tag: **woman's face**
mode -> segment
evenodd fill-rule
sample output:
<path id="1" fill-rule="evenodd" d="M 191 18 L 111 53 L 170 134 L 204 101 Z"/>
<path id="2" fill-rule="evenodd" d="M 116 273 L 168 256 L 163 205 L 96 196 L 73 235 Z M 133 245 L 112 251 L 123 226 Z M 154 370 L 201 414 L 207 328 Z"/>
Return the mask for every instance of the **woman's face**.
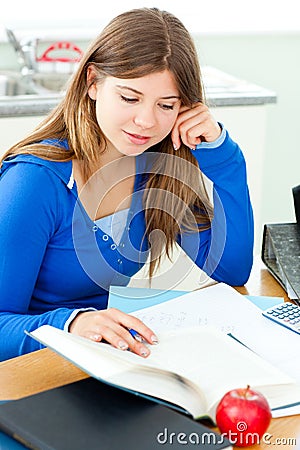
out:
<path id="1" fill-rule="evenodd" d="M 96 101 L 96 113 L 98 124 L 106 138 L 108 150 L 124 155 L 137 155 L 143 153 L 146 149 L 163 140 L 171 131 L 178 115 L 181 101 L 174 77 L 170 71 L 166 70 L 133 79 L 124 79 L 108 76 L 100 83 L 94 83 L 89 89 L 89 96 Z M 94 78 L 94 69 L 90 66 L 88 74 L 88 81 Z"/>

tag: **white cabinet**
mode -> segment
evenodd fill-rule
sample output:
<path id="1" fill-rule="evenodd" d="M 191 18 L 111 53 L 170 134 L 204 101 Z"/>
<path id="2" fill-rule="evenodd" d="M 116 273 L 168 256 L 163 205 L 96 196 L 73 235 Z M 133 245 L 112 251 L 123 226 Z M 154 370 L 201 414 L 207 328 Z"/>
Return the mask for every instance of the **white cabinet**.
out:
<path id="1" fill-rule="evenodd" d="M 227 107 L 218 107 L 213 110 L 214 114 L 218 121 L 222 122 L 231 135 L 232 139 L 238 143 L 242 150 L 246 160 L 248 179 L 249 190 L 254 212 L 255 230 L 255 254 L 260 254 L 263 227 L 262 218 L 263 206 L 262 197 L 265 157 L 266 129 L 267 105 L 253 105 L 251 106 Z"/>
<path id="2" fill-rule="evenodd" d="M 43 118 L 42 116 L 31 116 L 27 117 L 8 117 L 0 118 L 0 157 L 5 153 L 7 149 L 23 138 L 34 129 Z"/>

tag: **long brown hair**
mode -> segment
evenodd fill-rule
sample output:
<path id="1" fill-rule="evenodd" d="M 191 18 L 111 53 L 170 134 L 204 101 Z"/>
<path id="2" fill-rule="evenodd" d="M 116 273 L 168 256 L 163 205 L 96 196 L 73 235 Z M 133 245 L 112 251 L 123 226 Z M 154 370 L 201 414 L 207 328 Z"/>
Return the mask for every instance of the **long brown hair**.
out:
<path id="1" fill-rule="evenodd" d="M 153 8 L 140 8 L 123 13 L 111 21 L 91 44 L 85 53 L 76 72 L 70 81 L 64 97 L 60 103 L 31 134 L 8 150 L 2 159 L 21 153 L 30 153 L 49 160 L 64 161 L 75 159 L 81 161 L 83 179 L 87 181 L 98 166 L 99 159 L 106 146 L 105 139 L 97 123 L 95 107 L 95 102 L 88 96 L 87 73 L 88 67 L 92 65 L 96 70 L 100 80 L 106 76 L 121 78 L 136 78 L 169 69 L 175 77 L 182 105 L 191 106 L 196 102 L 205 102 L 204 94 L 197 54 L 192 38 L 182 23 L 173 14 Z M 170 135 L 154 148 L 161 155 L 155 162 L 147 183 L 144 200 L 146 223 L 146 234 L 148 238 L 154 230 L 161 230 L 159 236 L 151 246 L 150 277 L 159 263 L 164 246 L 168 256 L 181 231 L 195 231 L 195 222 L 196 228 L 207 229 L 210 225 L 212 209 L 198 165 L 190 150 L 183 145 L 175 154 Z M 56 139 L 60 140 L 67 139 L 70 151 L 54 146 L 39 144 L 45 139 Z M 166 194 L 169 200 L 166 210 Z M 194 219 L 191 221 L 191 211 Z"/>

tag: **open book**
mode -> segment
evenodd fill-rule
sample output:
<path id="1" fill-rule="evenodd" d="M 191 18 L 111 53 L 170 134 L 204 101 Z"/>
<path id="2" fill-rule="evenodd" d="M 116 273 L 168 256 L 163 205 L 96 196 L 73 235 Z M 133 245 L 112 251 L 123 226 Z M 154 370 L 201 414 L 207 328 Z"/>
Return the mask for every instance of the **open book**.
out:
<path id="1" fill-rule="evenodd" d="M 273 408 L 292 403 L 300 399 L 300 390 L 289 376 L 284 374 L 231 337 L 211 327 L 202 327 L 182 329 L 158 334 L 159 344 L 151 347 L 151 355 L 145 359 L 131 352 L 117 349 L 106 343 L 96 343 L 50 326 L 44 325 L 28 334 L 64 357 L 93 377 L 101 381 L 132 392 L 143 395 L 188 413 L 194 418 L 209 417 L 215 422 L 215 410 L 221 398 L 228 390 L 249 385 L 264 394 Z"/>

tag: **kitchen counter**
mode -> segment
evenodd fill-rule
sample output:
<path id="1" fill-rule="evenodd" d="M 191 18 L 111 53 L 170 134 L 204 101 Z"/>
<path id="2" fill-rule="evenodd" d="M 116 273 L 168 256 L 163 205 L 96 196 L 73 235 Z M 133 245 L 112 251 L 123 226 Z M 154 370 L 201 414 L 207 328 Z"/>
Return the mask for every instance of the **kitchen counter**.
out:
<path id="1" fill-rule="evenodd" d="M 202 68 L 205 90 L 208 104 L 212 107 L 238 106 L 259 105 L 276 103 L 276 95 L 274 92 L 244 80 L 239 79 L 212 67 L 206 67 Z M 54 92 L 46 95 L 30 95 L 0 96 L 0 117 L 40 116 L 48 114 L 59 102 L 63 98 L 63 93 Z"/>

